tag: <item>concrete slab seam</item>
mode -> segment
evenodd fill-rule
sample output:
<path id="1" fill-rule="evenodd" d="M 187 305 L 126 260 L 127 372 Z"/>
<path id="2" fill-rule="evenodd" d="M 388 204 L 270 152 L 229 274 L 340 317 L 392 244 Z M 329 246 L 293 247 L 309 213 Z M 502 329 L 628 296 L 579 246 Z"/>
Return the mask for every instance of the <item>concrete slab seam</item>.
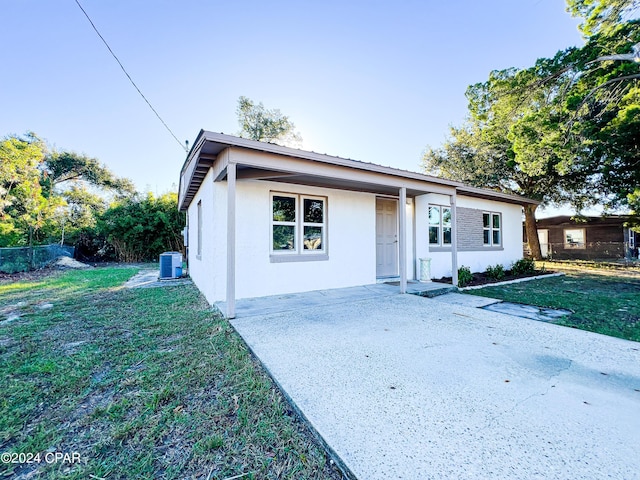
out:
<path id="1" fill-rule="evenodd" d="M 473 290 L 482 289 L 488 287 L 507 285 L 511 284 L 520 283 L 533 280 L 549 278 L 557 277 L 566 275 L 563 273 L 559 272 L 557 273 L 541 275 L 500 282 L 493 283 L 482 285 L 463 287 L 459 288 L 460 291 Z"/>

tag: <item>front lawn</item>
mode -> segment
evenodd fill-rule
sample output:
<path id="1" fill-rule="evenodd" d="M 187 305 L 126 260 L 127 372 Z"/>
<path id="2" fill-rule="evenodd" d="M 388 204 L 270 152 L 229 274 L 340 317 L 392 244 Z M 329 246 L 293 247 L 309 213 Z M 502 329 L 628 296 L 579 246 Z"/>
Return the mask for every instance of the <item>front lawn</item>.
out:
<path id="1" fill-rule="evenodd" d="M 480 289 L 465 292 L 470 294 L 496 298 L 511 302 L 554 308 L 563 308 L 571 310 L 576 313 L 555 322 L 564 325 L 640 342 L 640 275 L 635 277 L 616 273 L 615 271 L 594 273 L 571 271 L 564 276 Z"/>
<path id="2" fill-rule="evenodd" d="M 224 318 L 214 313 L 192 285 L 129 290 L 121 287 L 138 269 L 113 267 L 60 273 L 44 278 L 0 284 L 0 454 L 37 454 L 40 461 L 7 463 L 4 455 L 0 464 L 0 478 L 119 479 L 165 479 L 176 478 L 221 479 L 337 479 L 341 476 L 330 466 L 323 450 L 319 447 Z M 56 454 L 70 454 L 56 461 Z"/>

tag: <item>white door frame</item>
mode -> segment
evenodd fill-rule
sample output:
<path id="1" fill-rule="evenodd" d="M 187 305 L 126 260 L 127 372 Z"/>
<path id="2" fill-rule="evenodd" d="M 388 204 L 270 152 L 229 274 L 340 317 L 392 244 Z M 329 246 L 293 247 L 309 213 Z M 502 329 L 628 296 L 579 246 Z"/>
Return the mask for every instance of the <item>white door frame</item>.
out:
<path id="1" fill-rule="evenodd" d="M 539 242 L 541 251 L 541 256 L 544 258 L 548 257 L 549 251 L 549 229 L 538 229 L 537 232 Z M 546 240 L 543 242 L 543 238 Z"/>
<path id="2" fill-rule="evenodd" d="M 399 213 L 398 208 L 399 202 L 398 198 L 377 196 L 376 199 L 376 278 L 397 277 L 399 273 Z M 394 204 L 395 224 L 393 233 L 389 232 L 384 232 L 380 235 L 383 236 L 381 248 L 380 248 L 380 240 L 378 232 L 379 223 L 378 216 L 379 207 L 383 202 L 390 202 Z M 385 246 L 390 246 L 390 242 L 394 244 L 393 254 L 395 266 L 393 267 L 393 271 L 378 270 L 379 254 L 380 251 L 385 252 Z M 394 239 L 387 238 L 385 242 L 384 237 L 390 237 Z M 382 226 L 384 229 L 384 222 Z"/>

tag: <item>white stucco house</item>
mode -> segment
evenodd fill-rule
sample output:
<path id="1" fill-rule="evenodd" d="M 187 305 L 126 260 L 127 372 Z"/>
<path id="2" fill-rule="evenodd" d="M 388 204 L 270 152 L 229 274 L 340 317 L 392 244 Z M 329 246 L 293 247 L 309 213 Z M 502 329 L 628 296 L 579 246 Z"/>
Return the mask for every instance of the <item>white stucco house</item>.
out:
<path id="1" fill-rule="evenodd" d="M 398 280 L 403 294 L 408 280 L 420 280 L 420 258 L 431 258 L 430 277 L 452 276 L 457 284 L 457 266 L 464 265 L 478 272 L 498 263 L 508 266 L 522 257 L 522 207 L 536 201 L 468 186 L 461 183 L 422 174 L 201 130 L 180 172 L 179 209 L 187 213 L 189 274 L 209 302 L 226 301 L 228 317 L 235 317 L 235 299 L 372 284 L 384 280 Z"/>

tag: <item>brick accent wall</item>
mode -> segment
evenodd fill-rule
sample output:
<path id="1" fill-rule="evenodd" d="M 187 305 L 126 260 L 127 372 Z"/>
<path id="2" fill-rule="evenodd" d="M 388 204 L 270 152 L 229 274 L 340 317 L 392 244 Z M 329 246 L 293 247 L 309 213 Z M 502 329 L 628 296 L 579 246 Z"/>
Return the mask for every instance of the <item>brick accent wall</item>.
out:
<path id="1" fill-rule="evenodd" d="M 457 215 L 456 223 L 457 227 L 457 245 L 459 250 L 474 250 L 483 249 L 483 210 L 458 207 L 456 211 Z"/>

